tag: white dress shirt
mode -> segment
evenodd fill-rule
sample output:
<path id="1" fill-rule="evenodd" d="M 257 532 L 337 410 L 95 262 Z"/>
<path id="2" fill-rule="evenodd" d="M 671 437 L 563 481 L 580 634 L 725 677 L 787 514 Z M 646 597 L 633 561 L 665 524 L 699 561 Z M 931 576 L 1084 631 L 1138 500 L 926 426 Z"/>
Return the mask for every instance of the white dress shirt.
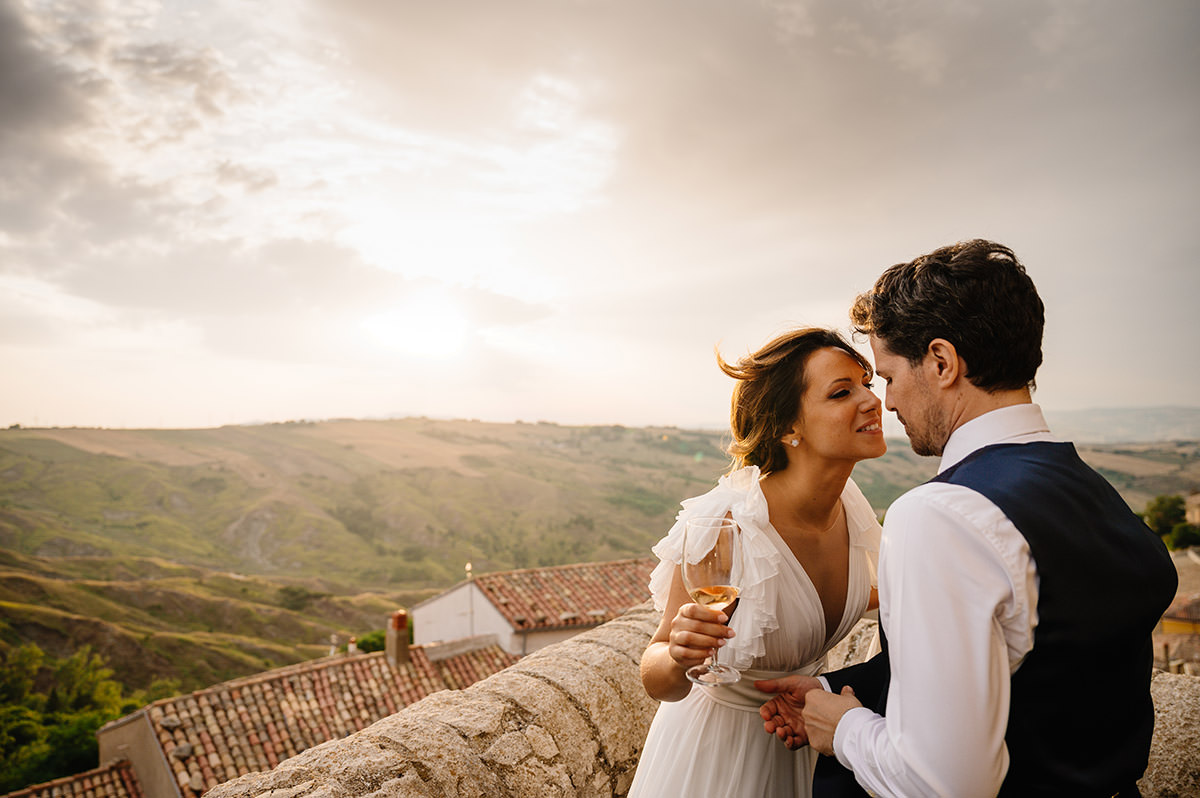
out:
<path id="1" fill-rule="evenodd" d="M 1010 704 L 1010 677 L 1032 647 L 1037 618 L 1038 577 L 1026 540 L 1001 511 L 985 497 L 965 487 L 932 482 L 912 489 L 890 505 L 883 527 L 879 564 L 880 616 L 888 636 L 891 676 L 885 718 L 864 707 L 847 711 L 836 728 L 833 747 L 838 758 L 869 793 L 878 796 L 949 796 L 956 798 L 996 795 L 1010 763 L 1004 739 Z M 939 473 L 986 445 L 1054 440 L 1037 405 L 1021 403 L 979 416 L 954 431 L 945 447 Z"/>

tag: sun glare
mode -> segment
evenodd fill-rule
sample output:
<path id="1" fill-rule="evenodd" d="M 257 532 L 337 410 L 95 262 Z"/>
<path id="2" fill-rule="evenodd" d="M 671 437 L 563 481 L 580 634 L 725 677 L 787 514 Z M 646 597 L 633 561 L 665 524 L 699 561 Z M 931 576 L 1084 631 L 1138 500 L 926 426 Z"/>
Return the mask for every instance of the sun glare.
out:
<path id="1" fill-rule="evenodd" d="M 403 305 L 383 313 L 375 314 L 363 320 L 361 327 L 368 337 L 381 348 L 421 358 L 438 359 L 461 353 L 465 349 L 471 330 L 470 322 L 461 309 L 452 299 L 439 292 L 429 291 L 409 296 Z"/>

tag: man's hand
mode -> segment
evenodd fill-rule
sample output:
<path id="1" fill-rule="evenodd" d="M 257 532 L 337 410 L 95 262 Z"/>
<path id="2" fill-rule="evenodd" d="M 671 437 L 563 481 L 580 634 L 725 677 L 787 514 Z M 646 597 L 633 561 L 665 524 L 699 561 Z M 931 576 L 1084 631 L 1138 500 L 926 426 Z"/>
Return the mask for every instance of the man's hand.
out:
<path id="1" fill-rule="evenodd" d="M 808 743 L 808 737 L 802 715 L 809 691 L 825 692 L 822 683 L 813 676 L 794 675 L 772 680 L 755 681 L 754 685 L 760 692 L 777 694 L 760 708 L 759 712 L 764 722 L 764 731 L 775 736 L 783 742 L 788 749 L 795 750 Z"/>
<path id="2" fill-rule="evenodd" d="M 842 716 L 851 709 L 862 705 L 857 699 L 852 688 L 846 684 L 839 695 L 823 691 L 809 695 L 802 709 L 802 721 L 807 732 L 810 746 L 822 754 L 834 755 L 833 740 L 836 727 Z"/>

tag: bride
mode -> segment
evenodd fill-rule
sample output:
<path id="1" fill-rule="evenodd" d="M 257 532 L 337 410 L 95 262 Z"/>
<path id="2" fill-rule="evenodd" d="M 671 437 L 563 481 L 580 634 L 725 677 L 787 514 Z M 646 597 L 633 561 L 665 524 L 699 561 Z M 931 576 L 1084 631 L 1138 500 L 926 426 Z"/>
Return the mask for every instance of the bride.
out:
<path id="1" fill-rule="evenodd" d="M 642 681 L 649 695 L 662 702 L 652 724 L 629 795 L 634 798 L 686 795 L 692 798 L 775 798 L 809 796 L 816 756 L 807 746 L 792 752 L 763 732 L 758 708 L 770 697 L 754 688 L 755 681 L 796 673 L 814 675 L 823 669 L 826 652 L 849 632 L 865 610 L 878 606 L 874 580 L 880 528 L 872 508 L 849 476 L 856 462 L 885 454 L 880 401 L 871 391 L 871 365 L 834 331 L 803 327 L 783 334 L 731 366 L 718 355 L 719 368 L 736 380 L 731 411 L 733 469 L 707 494 L 684 501 L 675 526 L 653 549 L 661 561 L 651 575 L 650 590 L 663 618 L 641 660 Z M 692 604 L 679 574 L 684 526 L 689 516 L 731 516 L 741 526 L 744 567 L 739 600 L 726 614 Z M 721 687 L 693 686 L 683 671 L 705 661 L 713 647 L 720 647 L 719 661 L 742 672 L 742 681 Z"/>

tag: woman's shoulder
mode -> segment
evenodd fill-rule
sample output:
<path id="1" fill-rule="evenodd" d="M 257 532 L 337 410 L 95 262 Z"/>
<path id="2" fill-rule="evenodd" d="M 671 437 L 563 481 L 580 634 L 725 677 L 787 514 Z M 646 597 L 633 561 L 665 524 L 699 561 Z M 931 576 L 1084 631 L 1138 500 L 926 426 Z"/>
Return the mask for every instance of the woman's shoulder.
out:
<path id="1" fill-rule="evenodd" d="M 877 540 L 881 528 L 879 522 L 877 514 L 869 501 L 851 477 L 843 490 L 841 498 L 847 515 L 848 526 L 852 534 L 856 532 L 869 534 Z"/>
<path id="2" fill-rule="evenodd" d="M 732 471 L 720 477 L 717 483 L 704 493 L 686 499 L 681 502 L 682 506 L 686 508 L 690 505 L 714 498 L 730 502 L 735 501 L 748 495 L 752 496 L 756 494 L 761 495 L 761 489 L 759 485 L 760 473 L 758 466 L 746 466 Z"/>

